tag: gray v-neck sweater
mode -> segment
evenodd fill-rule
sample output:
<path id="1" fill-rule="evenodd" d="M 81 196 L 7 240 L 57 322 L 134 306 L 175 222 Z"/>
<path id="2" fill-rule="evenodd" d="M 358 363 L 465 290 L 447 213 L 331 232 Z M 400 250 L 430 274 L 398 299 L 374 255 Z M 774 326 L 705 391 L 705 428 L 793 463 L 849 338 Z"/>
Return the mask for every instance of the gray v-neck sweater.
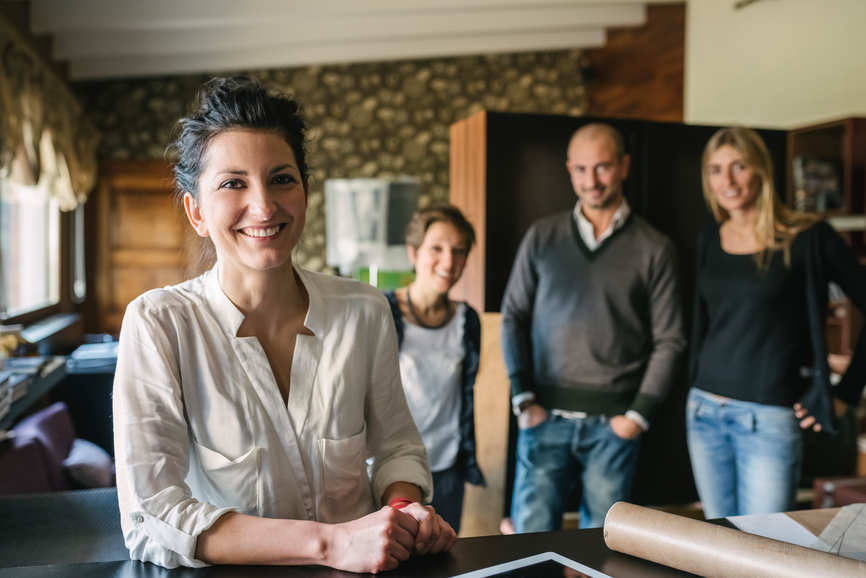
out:
<path id="1" fill-rule="evenodd" d="M 624 225 L 592 252 L 586 247 L 579 234 L 571 211 L 546 218 L 534 223 L 521 243 L 503 298 L 501 344 L 514 395 L 531 390 L 544 408 L 587 412 L 592 415 L 619 415 L 633 409 L 650 422 L 673 381 L 687 343 L 684 334 L 676 252 L 671 241 L 634 213 Z"/>

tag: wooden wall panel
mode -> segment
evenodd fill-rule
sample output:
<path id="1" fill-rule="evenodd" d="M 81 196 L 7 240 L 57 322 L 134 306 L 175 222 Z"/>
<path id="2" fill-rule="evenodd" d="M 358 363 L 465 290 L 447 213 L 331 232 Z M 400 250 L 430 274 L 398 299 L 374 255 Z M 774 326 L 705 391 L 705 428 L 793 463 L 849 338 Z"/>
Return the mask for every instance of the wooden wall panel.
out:
<path id="1" fill-rule="evenodd" d="M 461 210 L 475 229 L 477 244 L 470 253 L 461 279 L 451 290 L 452 298 L 466 301 L 481 314 L 485 311 L 484 288 L 485 255 L 486 249 L 486 148 L 486 129 L 487 115 L 486 111 L 481 111 L 452 125 L 450 129 L 451 148 L 450 159 L 450 202 Z"/>
<path id="2" fill-rule="evenodd" d="M 173 197 L 173 179 L 168 163 L 153 161 L 104 161 L 101 166 L 100 179 L 97 197 L 97 235 L 98 243 L 96 285 L 95 290 L 97 305 L 88 312 L 97 318 L 89 320 L 89 330 L 115 334 L 119 333 L 123 315 L 128 303 L 147 290 L 178 283 L 184 280 L 182 269 L 187 256 L 188 247 L 186 231 L 189 225 Z"/>
<path id="3" fill-rule="evenodd" d="M 480 364 L 475 387 L 475 410 L 477 455 L 479 465 L 486 478 L 487 488 L 480 488 L 467 484 L 461 524 L 461 536 L 466 537 L 498 534 L 505 500 L 510 409 L 508 376 L 501 356 L 499 339 L 501 320 L 500 313 L 483 313 L 481 317 L 482 327 L 482 347 Z"/>
<path id="4" fill-rule="evenodd" d="M 609 30 L 606 46 L 587 51 L 586 65 L 589 72 L 586 76 L 587 116 L 678 122 L 682 122 L 684 113 L 685 26 L 686 7 L 683 2 L 673 4 L 653 5 L 647 6 L 647 22 L 643 27 Z"/>
<path id="5" fill-rule="evenodd" d="M 180 268 L 170 268 L 168 269 L 135 265 L 131 267 L 114 266 L 111 282 L 114 288 L 113 296 L 112 311 L 122 313 L 130 302 L 143 293 L 148 290 L 176 284 L 184 280 L 181 273 Z"/>
<path id="6" fill-rule="evenodd" d="M 450 202 L 459 208 L 476 229 L 477 244 L 470 254 L 461 279 L 451 292 L 453 298 L 467 301 L 480 313 L 482 325 L 482 347 L 480 364 L 475 387 L 475 410 L 477 453 L 479 465 L 485 476 L 488 487 L 480 488 L 467 484 L 461 524 L 461 536 L 467 537 L 498 534 L 505 502 L 510 406 L 509 381 L 502 357 L 499 342 L 501 315 L 497 313 L 485 313 L 485 268 L 487 245 L 487 113 L 482 111 L 451 125 Z"/>
<path id="7" fill-rule="evenodd" d="M 161 189 L 153 190 L 149 187 L 143 190 L 135 190 L 119 191 L 115 193 L 116 224 L 112 228 L 114 234 L 114 247 L 126 249 L 175 249 L 183 245 L 184 232 L 179 221 L 180 213 L 176 208 L 174 198 Z"/>

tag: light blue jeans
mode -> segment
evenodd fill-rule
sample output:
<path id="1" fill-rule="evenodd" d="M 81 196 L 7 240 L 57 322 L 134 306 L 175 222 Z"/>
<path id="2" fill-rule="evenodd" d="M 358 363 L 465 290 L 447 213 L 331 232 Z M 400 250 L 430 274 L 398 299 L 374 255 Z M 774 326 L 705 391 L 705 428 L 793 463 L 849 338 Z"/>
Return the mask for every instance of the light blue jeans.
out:
<path id="1" fill-rule="evenodd" d="M 793 510 L 802 460 L 802 439 L 798 421 L 792 408 L 766 405 L 735 400 L 721 400 L 699 389 L 691 388 L 687 404 L 687 438 L 692 467 L 698 491 L 707 518 L 720 518 L 729 516 L 774 513 Z"/>
<path id="2" fill-rule="evenodd" d="M 580 528 L 601 527 L 608 510 L 615 502 L 629 499 L 640 439 L 625 440 L 615 435 L 606 416 L 591 416 L 581 419 L 567 419 L 551 414 L 545 421 L 534 427 L 519 431 L 517 443 L 517 461 L 511 513 L 515 531 L 519 533 L 561 530 L 563 516 L 570 495 L 580 479 L 583 488 L 580 511 Z"/>

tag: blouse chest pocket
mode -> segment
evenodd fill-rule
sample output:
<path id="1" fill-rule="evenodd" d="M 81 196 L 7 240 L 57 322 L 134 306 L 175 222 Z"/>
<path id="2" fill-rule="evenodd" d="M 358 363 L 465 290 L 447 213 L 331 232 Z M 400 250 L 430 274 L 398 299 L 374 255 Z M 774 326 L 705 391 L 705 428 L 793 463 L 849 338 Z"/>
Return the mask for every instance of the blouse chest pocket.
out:
<path id="1" fill-rule="evenodd" d="M 322 438 L 318 440 L 319 451 L 322 462 L 324 493 L 327 498 L 337 500 L 344 499 L 357 489 L 362 480 L 367 474 L 365 459 L 366 455 L 366 425 L 365 423 L 362 432 L 343 440 L 335 440 Z"/>
<path id="2" fill-rule="evenodd" d="M 246 514 L 260 516 L 261 475 L 261 448 L 255 447 L 236 459 L 231 460 L 219 453 L 197 443 L 193 442 L 200 466 L 202 479 L 201 490 L 206 501 L 218 507 L 236 507 Z"/>

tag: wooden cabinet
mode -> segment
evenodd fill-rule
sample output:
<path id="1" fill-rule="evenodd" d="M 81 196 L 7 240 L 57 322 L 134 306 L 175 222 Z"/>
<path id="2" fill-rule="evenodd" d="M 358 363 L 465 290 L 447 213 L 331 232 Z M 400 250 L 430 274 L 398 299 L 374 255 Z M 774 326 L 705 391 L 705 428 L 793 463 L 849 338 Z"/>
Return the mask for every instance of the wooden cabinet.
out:
<path id="1" fill-rule="evenodd" d="M 97 196 L 97 229 L 96 322 L 89 325 L 99 332 L 118 334 L 126 307 L 134 298 L 148 290 L 178 283 L 184 280 L 183 267 L 187 258 L 191 229 L 173 194 L 174 181 L 169 165 L 163 162 L 141 161 L 106 161 L 101 164 Z"/>

